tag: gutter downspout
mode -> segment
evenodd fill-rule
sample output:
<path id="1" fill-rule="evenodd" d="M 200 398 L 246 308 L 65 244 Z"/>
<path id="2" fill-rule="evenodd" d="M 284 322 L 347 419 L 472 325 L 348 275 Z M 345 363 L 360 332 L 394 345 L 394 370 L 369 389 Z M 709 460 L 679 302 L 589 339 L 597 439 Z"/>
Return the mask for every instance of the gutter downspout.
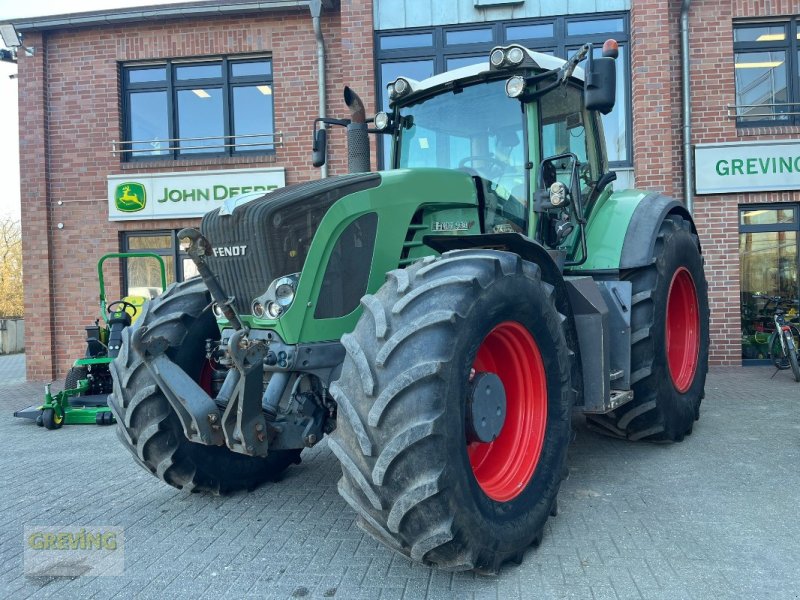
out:
<path id="1" fill-rule="evenodd" d="M 316 41 L 317 53 L 319 118 L 326 118 L 326 67 L 325 46 L 321 26 L 321 18 L 322 0 L 311 0 L 309 4 Z M 327 160 L 320 168 L 320 178 L 325 179 L 328 175 Z M 325 128 L 325 124 L 320 122 L 320 128 Z"/>
<path id="2" fill-rule="evenodd" d="M 689 214 L 693 213 L 694 196 L 692 182 L 694 167 L 691 140 L 692 127 L 691 120 L 692 113 L 691 108 L 690 78 L 689 11 L 691 0 L 683 0 L 681 9 L 680 20 L 681 46 L 682 90 L 683 126 L 684 180 L 684 201 Z"/>

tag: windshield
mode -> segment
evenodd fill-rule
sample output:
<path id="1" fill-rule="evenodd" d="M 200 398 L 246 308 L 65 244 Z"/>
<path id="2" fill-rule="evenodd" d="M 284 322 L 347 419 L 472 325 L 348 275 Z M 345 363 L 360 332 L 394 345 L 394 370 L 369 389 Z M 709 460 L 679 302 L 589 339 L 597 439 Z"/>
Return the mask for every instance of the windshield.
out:
<path id="1" fill-rule="evenodd" d="M 525 162 L 523 127 L 523 108 L 519 100 L 509 98 L 505 92 L 505 79 L 466 87 L 457 93 L 447 92 L 400 110 L 401 117 L 412 116 L 410 127 L 401 130 L 399 168 L 433 167 L 462 170 L 480 178 L 483 185 L 489 229 L 495 231 L 524 231 L 526 219 Z"/>

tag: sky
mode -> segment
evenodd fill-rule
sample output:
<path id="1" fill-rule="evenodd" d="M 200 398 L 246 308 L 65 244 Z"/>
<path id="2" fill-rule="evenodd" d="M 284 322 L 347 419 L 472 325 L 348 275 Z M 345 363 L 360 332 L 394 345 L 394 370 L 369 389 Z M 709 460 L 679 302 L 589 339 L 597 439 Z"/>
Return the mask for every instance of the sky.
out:
<path id="1" fill-rule="evenodd" d="M 18 219 L 20 214 L 20 180 L 18 118 L 18 80 L 8 77 L 17 73 L 16 65 L 0 61 L 0 217 L 11 216 Z M 189 0 L 72 0 L 68 2 L 52 0 L 0 0 L 0 21 L 19 18 L 79 12 L 184 2 Z"/>

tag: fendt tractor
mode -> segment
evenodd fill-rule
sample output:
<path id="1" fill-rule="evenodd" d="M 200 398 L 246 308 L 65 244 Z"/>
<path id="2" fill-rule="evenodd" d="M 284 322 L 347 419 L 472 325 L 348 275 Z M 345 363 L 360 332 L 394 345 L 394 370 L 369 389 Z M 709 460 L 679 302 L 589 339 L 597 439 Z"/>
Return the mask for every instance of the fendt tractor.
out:
<path id="1" fill-rule="evenodd" d="M 324 162 L 327 136 L 335 125 L 347 126 L 349 173 L 231 200 L 205 215 L 199 228 L 179 233 L 201 276 L 173 286 L 146 304 L 138 321 L 124 331 L 124 346 L 112 366 L 113 392 L 109 399 L 123 443 L 146 470 L 178 489 L 219 493 L 250 488 L 277 477 L 323 437 L 342 467 L 338 491 L 357 514 L 359 524 L 379 541 L 414 560 L 445 569 L 496 573 L 506 560 L 519 562 L 528 547 L 540 544 L 546 519 L 557 512 L 557 494 L 566 472 L 573 408 L 604 433 L 632 440 L 679 441 L 691 432 L 704 393 L 709 343 L 707 288 L 697 231 L 685 206 L 657 192 L 613 191 L 600 118 L 614 106 L 616 42 L 609 40 L 601 51 L 586 45 L 566 61 L 513 45 L 493 48 L 488 61 L 418 81 L 402 77 L 389 84 L 390 112 L 367 119 L 359 96 L 345 87 L 349 119 L 316 119 L 313 162 Z M 369 173 L 369 132 L 381 135 L 392 151 L 390 170 Z"/>

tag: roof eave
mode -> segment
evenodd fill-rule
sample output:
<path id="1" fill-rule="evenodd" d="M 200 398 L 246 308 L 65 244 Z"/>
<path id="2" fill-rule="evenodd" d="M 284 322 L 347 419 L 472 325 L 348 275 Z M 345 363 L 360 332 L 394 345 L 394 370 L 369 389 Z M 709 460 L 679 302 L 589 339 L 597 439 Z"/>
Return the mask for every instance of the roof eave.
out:
<path id="1" fill-rule="evenodd" d="M 167 5 L 152 7 L 60 15 L 5 20 L 0 22 L 2 24 L 10 23 L 21 33 L 27 32 L 122 24 L 168 19 L 198 18 L 213 16 L 231 16 L 271 11 L 307 10 L 314 0 L 275 0 L 271 1 L 247 1 L 218 4 L 186 6 L 179 5 Z M 323 0 L 322 5 L 326 8 L 332 8 L 335 4 L 334 0 Z"/>

